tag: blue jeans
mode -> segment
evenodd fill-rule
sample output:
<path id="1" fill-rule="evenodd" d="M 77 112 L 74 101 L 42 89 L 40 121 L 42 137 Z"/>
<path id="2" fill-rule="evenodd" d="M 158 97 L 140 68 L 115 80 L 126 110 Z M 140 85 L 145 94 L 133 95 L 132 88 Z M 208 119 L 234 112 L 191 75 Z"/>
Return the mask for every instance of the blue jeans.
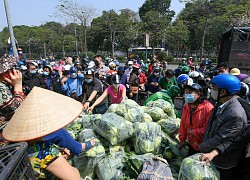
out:
<path id="1" fill-rule="evenodd" d="M 101 104 L 103 105 L 97 106 L 93 109 L 93 114 L 104 114 L 106 112 L 107 108 L 106 103 Z"/>

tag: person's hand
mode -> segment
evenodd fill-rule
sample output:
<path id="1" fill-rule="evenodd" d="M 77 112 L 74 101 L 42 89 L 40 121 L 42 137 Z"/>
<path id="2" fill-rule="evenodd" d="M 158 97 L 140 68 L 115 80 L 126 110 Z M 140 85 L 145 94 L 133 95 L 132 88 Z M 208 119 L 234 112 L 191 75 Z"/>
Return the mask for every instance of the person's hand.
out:
<path id="1" fill-rule="evenodd" d="M 59 76 L 62 77 L 63 73 L 61 70 L 58 70 Z"/>
<path id="2" fill-rule="evenodd" d="M 158 86 L 158 84 L 159 83 L 155 82 L 155 86 Z"/>
<path id="3" fill-rule="evenodd" d="M 218 150 L 214 150 L 209 153 L 202 154 L 200 157 L 200 161 L 205 161 L 206 164 L 210 163 L 214 158 L 216 156 L 219 154 Z"/>
<path id="4" fill-rule="evenodd" d="M 96 140 L 95 139 L 91 139 L 93 140 L 90 140 L 92 146 L 94 146 L 96 144 Z M 82 150 L 85 151 L 86 144 L 84 143 L 82 143 Z"/>
<path id="5" fill-rule="evenodd" d="M 68 77 L 66 75 L 63 79 L 62 77 L 61 83 L 64 84 L 68 79 Z"/>
<path id="6" fill-rule="evenodd" d="M 62 152 L 62 156 L 66 159 L 70 156 L 70 152 L 67 148 L 63 148 L 61 154 Z"/>
<path id="7" fill-rule="evenodd" d="M 85 110 L 89 108 L 89 104 L 91 104 L 89 102 L 85 102 L 83 106 L 83 110 Z"/>
<path id="8" fill-rule="evenodd" d="M 20 88 L 21 87 L 22 89 L 22 73 L 20 71 L 13 69 L 13 74 L 10 70 L 9 73 L 8 71 L 10 78 L 11 79 L 4 77 L 4 81 L 5 81 L 9 84 L 13 86 L 14 88 L 18 88 L 16 87 Z"/>
<path id="9" fill-rule="evenodd" d="M 87 112 L 92 111 L 94 108 L 93 104 L 92 106 L 87 109 Z"/>

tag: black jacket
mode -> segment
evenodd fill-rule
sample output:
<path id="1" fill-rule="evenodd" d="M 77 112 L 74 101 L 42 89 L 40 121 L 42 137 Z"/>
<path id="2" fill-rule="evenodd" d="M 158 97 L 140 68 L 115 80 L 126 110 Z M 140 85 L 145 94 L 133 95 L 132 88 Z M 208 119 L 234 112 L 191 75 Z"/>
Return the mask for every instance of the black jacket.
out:
<path id="1" fill-rule="evenodd" d="M 31 74 L 28 72 L 26 72 L 23 76 L 23 85 L 25 88 L 25 94 L 27 95 L 33 88 L 35 86 L 43 88 L 46 88 L 45 82 L 43 78 L 38 74 Z"/>
<path id="2" fill-rule="evenodd" d="M 229 154 L 235 151 L 237 151 L 239 146 L 244 146 L 244 147 L 248 144 L 246 143 L 250 143 L 250 105 L 247 100 L 246 100 L 242 98 L 238 98 L 238 100 L 244 109 L 246 113 L 248 122 L 248 124 L 245 131 L 241 133 L 241 134 L 231 141 L 223 144 L 218 147 L 218 148 L 220 151 L 220 153 L 224 153 Z"/>
<path id="3" fill-rule="evenodd" d="M 221 149 L 223 152 L 227 147 L 223 146 L 240 135 L 244 131 L 247 124 L 247 117 L 245 111 L 237 99 L 237 97 L 233 97 L 225 103 L 223 107 L 220 106 L 214 116 L 212 116 L 209 121 L 205 132 L 204 141 L 199 147 L 201 152 L 208 153 L 216 149 Z M 237 165 L 237 162 L 241 155 L 242 150 L 244 146 L 238 146 L 237 150 L 229 154 L 221 154 L 217 156 L 213 159 L 214 166 L 224 169 L 228 169 L 233 167 Z M 213 110 L 216 111 L 216 108 Z"/>

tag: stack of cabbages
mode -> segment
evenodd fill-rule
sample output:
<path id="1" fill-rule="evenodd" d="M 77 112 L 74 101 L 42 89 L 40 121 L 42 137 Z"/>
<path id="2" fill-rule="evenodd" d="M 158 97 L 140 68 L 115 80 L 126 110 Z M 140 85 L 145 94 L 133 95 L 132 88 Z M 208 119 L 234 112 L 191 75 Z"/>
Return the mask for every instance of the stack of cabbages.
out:
<path id="1" fill-rule="evenodd" d="M 146 106 L 139 106 L 134 100 L 127 100 L 119 104 L 112 104 L 109 108 L 106 113 L 102 115 L 98 114 L 92 115 L 84 114 L 69 125 L 66 128 L 73 138 L 80 142 L 84 142 L 91 139 L 95 139 L 97 143 L 95 147 L 89 150 L 85 153 L 79 156 L 75 156 L 70 160 L 73 166 L 79 169 L 82 178 L 88 178 L 104 180 L 111 179 L 136 179 L 142 168 L 143 162 L 155 156 L 161 156 L 168 160 L 168 162 L 171 168 L 173 177 L 177 179 L 182 160 L 187 155 L 187 148 L 181 151 L 177 148 L 179 142 L 177 134 L 180 124 L 180 119 L 176 118 L 174 107 L 168 102 L 160 99 L 158 100 L 149 102 Z"/>

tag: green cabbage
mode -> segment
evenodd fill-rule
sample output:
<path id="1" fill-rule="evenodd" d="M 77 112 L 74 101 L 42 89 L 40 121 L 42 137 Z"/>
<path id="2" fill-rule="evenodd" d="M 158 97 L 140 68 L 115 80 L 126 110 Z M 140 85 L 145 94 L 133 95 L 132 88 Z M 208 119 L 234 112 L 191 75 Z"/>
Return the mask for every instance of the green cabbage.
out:
<path id="1" fill-rule="evenodd" d="M 141 122 L 142 118 L 143 118 L 144 110 L 141 106 L 140 106 L 134 101 L 129 99 L 119 104 L 116 110 L 116 114 L 117 114 L 124 117 L 127 120 L 133 123 L 136 122 Z"/>
<path id="2" fill-rule="evenodd" d="M 127 121 L 122 117 L 114 113 L 106 113 L 102 115 L 102 119 L 94 121 L 94 129 L 98 134 L 102 136 L 107 140 L 113 145 L 115 145 L 133 136 L 134 132 L 133 125 L 131 122 Z"/>
<path id="3" fill-rule="evenodd" d="M 152 122 L 153 120 L 149 114 L 148 113 L 144 113 L 143 117 L 141 122 Z"/>
<path id="4" fill-rule="evenodd" d="M 179 178 L 177 179 L 184 180 L 219 180 L 220 178 L 219 172 L 217 170 L 211 163 L 207 165 L 205 162 L 201 162 L 198 158 L 202 155 L 198 153 L 198 154 L 193 155 L 184 159 L 182 162 L 179 174 Z"/>
<path id="5" fill-rule="evenodd" d="M 149 122 L 145 123 L 136 123 L 135 126 L 135 149 L 136 153 L 140 154 L 149 153 L 158 153 L 160 148 L 162 138 L 161 137 L 161 128 L 157 123 L 153 122 Z"/>
<path id="6" fill-rule="evenodd" d="M 180 119 L 177 119 L 171 118 L 170 117 L 166 119 L 161 119 L 161 120 L 157 122 L 161 127 L 163 131 L 171 136 L 172 136 L 177 133 L 180 126 Z"/>
<path id="7" fill-rule="evenodd" d="M 94 175 L 94 169 L 96 165 L 105 155 L 105 150 L 103 146 L 100 142 L 100 141 L 96 136 L 92 129 L 85 129 L 80 132 L 78 137 L 78 141 L 82 143 L 93 139 L 96 141 L 96 145 L 95 146 L 84 153 L 82 153 L 78 156 L 74 156 L 73 160 L 73 164 L 79 171 L 82 178 L 85 178 L 86 176 L 93 177 Z"/>
<path id="8" fill-rule="evenodd" d="M 149 107 L 158 107 L 160 108 L 170 117 L 176 118 L 176 113 L 173 105 L 167 101 L 166 101 L 162 99 L 157 99 L 156 101 L 152 101 L 148 102 L 146 106 Z"/>
<path id="9" fill-rule="evenodd" d="M 166 118 L 168 117 L 167 114 L 165 114 L 163 110 L 161 108 L 157 107 L 151 107 L 149 108 L 147 113 L 151 116 L 154 121 L 160 121 L 158 120 Z"/>
<path id="10" fill-rule="evenodd" d="M 115 112 L 116 112 L 117 108 L 118 108 L 118 104 L 111 104 L 106 112 L 108 113 Z"/>

